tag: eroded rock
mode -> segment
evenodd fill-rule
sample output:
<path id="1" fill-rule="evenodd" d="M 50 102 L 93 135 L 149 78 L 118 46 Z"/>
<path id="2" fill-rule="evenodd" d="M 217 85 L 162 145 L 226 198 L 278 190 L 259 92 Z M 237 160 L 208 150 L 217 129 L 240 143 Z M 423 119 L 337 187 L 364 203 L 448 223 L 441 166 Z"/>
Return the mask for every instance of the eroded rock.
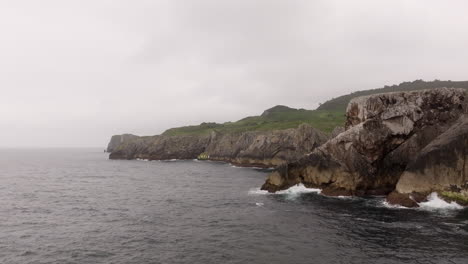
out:
<path id="1" fill-rule="evenodd" d="M 340 193 L 348 192 L 353 195 L 374 194 L 386 194 L 392 191 L 409 162 L 413 160 L 421 150 L 461 116 L 467 108 L 465 100 L 465 89 L 440 88 L 411 92 L 401 92 L 368 96 L 353 99 L 348 106 L 347 113 L 346 131 L 331 139 L 308 155 L 298 161 L 287 165 L 287 173 L 279 174 L 290 179 L 297 179 L 305 185 L 321 188 L 326 188 L 331 194 L 333 189 L 340 190 Z M 271 191 L 289 187 L 284 185 L 271 187 Z"/>
<path id="2" fill-rule="evenodd" d="M 139 137 L 131 134 L 125 134 L 121 135 L 113 135 L 109 143 L 106 151 L 110 153 L 111 152 L 115 151 L 118 146 L 122 144 L 126 143 L 134 139 L 138 138 Z"/>
<path id="3" fill-rule="evenodd" d="M 206 153 L 208 153 L 211 160 L 225 161 L 236 164 L 244 165 L 274 167 L 289 161 L 294 161 L 311 152 L 316 148 L 326 142 L 328 138 L 326 134 L 315 129 L 308 125 L 303 124 L 296 129 L 291 129 L 259 132 L 257 131 L 246 132 L 239 134 L 231 134 L 217 135 L 206 148 Z"/>
<path id="4" fill-rule="evenodd" d="M 330 138 L 334 138 L 340 134 L 344 132 L 345 132 L 345 128 L 340 126 L 336 127 L 335 127 L 331 133 Z"/>
<path id="5" fill-rule="evenodd" d="M 291 129 L 271 131 L 255 131 L 239 133 L 230 133 L 224 134 L 212 132 L 211 134 L 199 136 L 166 136 L 136 137 L 131 140 L 125 141 L 116 147 L 112 148 L 113 152 L 109 155 L 111 159 L 143 159 L 156 160 L 179 159 L 195 159 L 201 154 L 209 160 L 229 162 L 237 165 L 246 166 L 273 167 L 299 159 L 304 155 L 311 152 L 316 148 L 328 140 L 328 136 L 324 133 L 304 124 L 295 129 Z"/>
<path id="6" fill-rule="evenodd" d="M 458 193 L 462 196 L 468 196 L 464 195 L 468 190 L 468 167 L 466 164 L 468 156 L 467 147 L 468 149 L 468 116 L 464 115 L 446 131 L 440 135 L 423 149 L 414 160 L 409 163 L 405 171 L 401 176 L 396 186 L 396 191 L 401 194 L 412 193 L 447 192 Z"/>

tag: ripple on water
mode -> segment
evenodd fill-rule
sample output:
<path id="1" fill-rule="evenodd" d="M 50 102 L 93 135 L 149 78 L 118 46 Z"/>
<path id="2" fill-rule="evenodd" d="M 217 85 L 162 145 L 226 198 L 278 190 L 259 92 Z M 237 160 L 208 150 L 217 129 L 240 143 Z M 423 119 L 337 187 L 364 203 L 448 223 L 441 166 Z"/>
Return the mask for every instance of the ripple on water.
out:
<path id="1" fill-rule="evenodd" d="M 248 190 L 254 186 L 262 186 L 267 170 L 243 169 L 233 168 L 229 165 L 213 162 L 183 161 L 148 162 L 132 161 L 110 161 L 100 151 L 78 150 L 54 150 L 42 152 L 25 151 L 0 152 L 0 263 L 241 263 L 412 263 L 416 261 L 423 263 L 467 263 L 466 239 L 468 232 L 468 214 L 467 209 L 447 210 L 387 208 L 382 198 L 325 197 L 316 189 L 307 189 L 302 184 L 276 194 L 270 194 L 257 188 Z M 434 204 L 438 200 L 429 200 Z"/>

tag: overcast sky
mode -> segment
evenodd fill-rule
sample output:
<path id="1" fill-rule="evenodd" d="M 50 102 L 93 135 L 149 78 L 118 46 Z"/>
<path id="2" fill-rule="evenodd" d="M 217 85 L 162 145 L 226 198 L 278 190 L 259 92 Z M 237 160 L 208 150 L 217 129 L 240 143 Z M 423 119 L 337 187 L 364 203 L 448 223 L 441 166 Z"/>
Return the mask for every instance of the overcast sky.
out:
<path id="1" fill-rule="evenodd" d="M 130 133 L 145 135 L 157 134 L 171 127 L 210 121 L 223 122 L 259 114 L 265 109 L 278 104 L 301 108 L 313 109 L 326 100 L 352 91 L 367 89 L 418 79 L 468 80 L 468 1 L 402 0 L 377 1 L 291 0 L 210 0 L 163 1 L 151 0 L 0 0 L 0 147 L 104 147 L 112 134 Z"/>

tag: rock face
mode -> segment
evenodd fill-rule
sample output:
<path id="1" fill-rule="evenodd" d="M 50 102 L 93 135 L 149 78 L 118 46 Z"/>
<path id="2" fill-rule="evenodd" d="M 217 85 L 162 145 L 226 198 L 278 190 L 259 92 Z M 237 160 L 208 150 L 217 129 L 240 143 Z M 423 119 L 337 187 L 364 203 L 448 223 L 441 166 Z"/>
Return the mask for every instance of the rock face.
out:
<path id="1" fill-rule="evenodd" d="M 130 141 L 139 137 L 131 134 L 124 134 L 122 135 L 116 135 L 112 136 L 111 140 L 109 143 L 106 151 L 109 152 L 113 152 L 119 145 Z"/>
<path id="2" fill-rule="evenodd" d="M 411 161 L 397 183 L 395 193 L 409 200 L 414 200 L 414 195 L 419 194 L 426 195 L 432 192 L 438 192 L 443 197 L 468 205 L 468 167 L 466 163 L 468 156 L 468 115 L 463 115 L 458 121 L 424 148 L 415 159 Z M 390 197 L 389 202 L 396 203 Z M 451 199 L 455 197 L 459 199 Z"/>
<path id="3" fill-rule="evenodd" d="M 109 157 L 111 159 L 125 159 L 129 160 L 134 159 L 162 160 L 179 159 L 195 159 L 199 154 L 203 152 L 211 140 L 211 136 L 179 136 L 175 137 L 165 136 L 151 136 L 149 137 L 138 137 L 123 143 L 116 147 Z"/>
<path id="4" fill-rule="evenodd" d="M 222 134 L 213 132 L 209 135 L 201 136 L 164 136 L 138 137 L 128 141 L 125 141 L 117 147 L 112 148 L 113 152 L 109 155 L 111 159 L 143 159 L 156 160 L 179 159 L 195 159 L 202 153 L 210 160 L 223 161 L 245 166 L 271 167 L 296 160 L 313 150 L 328 140 L 327 135 L 307 125 L 302 125 L 295 129 L 291 129 L 271 131 L 255 131 L 251 132 Z"/>
<path id="5" fill-rule="evenodd" d="M 399 193 L 424 192 L 429 192 L 439 190 L 448 190 L 452 187 L 465 188 L 468 182 L 468 166 L 466 166 L 467 157 L 468 153 L 467 149 L 468 145 L 468 116 L 462 116 L 453 126 L 439 136 L 422 150 L 415 160 L 410 163 L 398 182 L 396 189 Z"/>
<path id="6" fill-rule="evenodd" d="M 330 138 L 334 138 L 340 134 L 344 132 L 345 132 L 345 128 L 340 126 L 336 127 L 335 127 L 333 131 L 332 130 Z"/>
<path id="7" fill-rule="evenodd" d="M 412 92 L 401 92 L 375 95 L 356 98 L 351 101 L 347 109 L 346 131 L 341 133 L 298 161 L 286 165 L 276 172 L 269 176 L 262 188 L 271 192 L 286 189 L 295 184 L 302 183 L 306 186 L 323 188 L 323 194 L 336 195 L 388 194 L 392 191 L 406 168 L 424 148 L 453 124 L 467 109 L 465 89 L 439 88 Z"/>
<path id="8" fill-rule="evenodd" d="M 216 135 L 206 149 L 206 152 L 212 160 L 224 161 L 241 165 L 261 166 L 272 167 L 277 166 L 288 161 L 294 161 L 309 153 L 328 140 L 327 135 L 307 125 L 301 125 L 296 129 L 278 130 L 274 131 L 256 132 L 247 132 L 239 134 Z"/>

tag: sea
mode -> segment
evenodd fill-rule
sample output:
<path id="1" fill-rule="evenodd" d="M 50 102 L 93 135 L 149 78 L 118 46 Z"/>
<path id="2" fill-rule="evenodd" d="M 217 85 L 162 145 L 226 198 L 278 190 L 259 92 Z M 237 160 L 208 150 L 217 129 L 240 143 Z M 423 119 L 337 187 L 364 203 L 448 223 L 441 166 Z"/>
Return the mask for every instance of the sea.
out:
<path id="1" fill-rule="evenodd" d="M 383 197 L 351 198 L 347 197 L 327 197 L 320 194 L 320 190 L 296 186 L 276 194 L 269 194 L 259 189 L 270 170 L 251 168 L 240 168 L 224 163 L 189 160 L 156 161 L 134 160 L 109 160 L 107 154 L 100 149 L 1 149 L 0 154 L 0 263 L 10 264 L 71 263 L 217 263 L 357 263 L 455 263 L 468 264 L 468 210 L 454 203 L 445 203 L 434 194 L 418 210 L 388 206 Z"/>

